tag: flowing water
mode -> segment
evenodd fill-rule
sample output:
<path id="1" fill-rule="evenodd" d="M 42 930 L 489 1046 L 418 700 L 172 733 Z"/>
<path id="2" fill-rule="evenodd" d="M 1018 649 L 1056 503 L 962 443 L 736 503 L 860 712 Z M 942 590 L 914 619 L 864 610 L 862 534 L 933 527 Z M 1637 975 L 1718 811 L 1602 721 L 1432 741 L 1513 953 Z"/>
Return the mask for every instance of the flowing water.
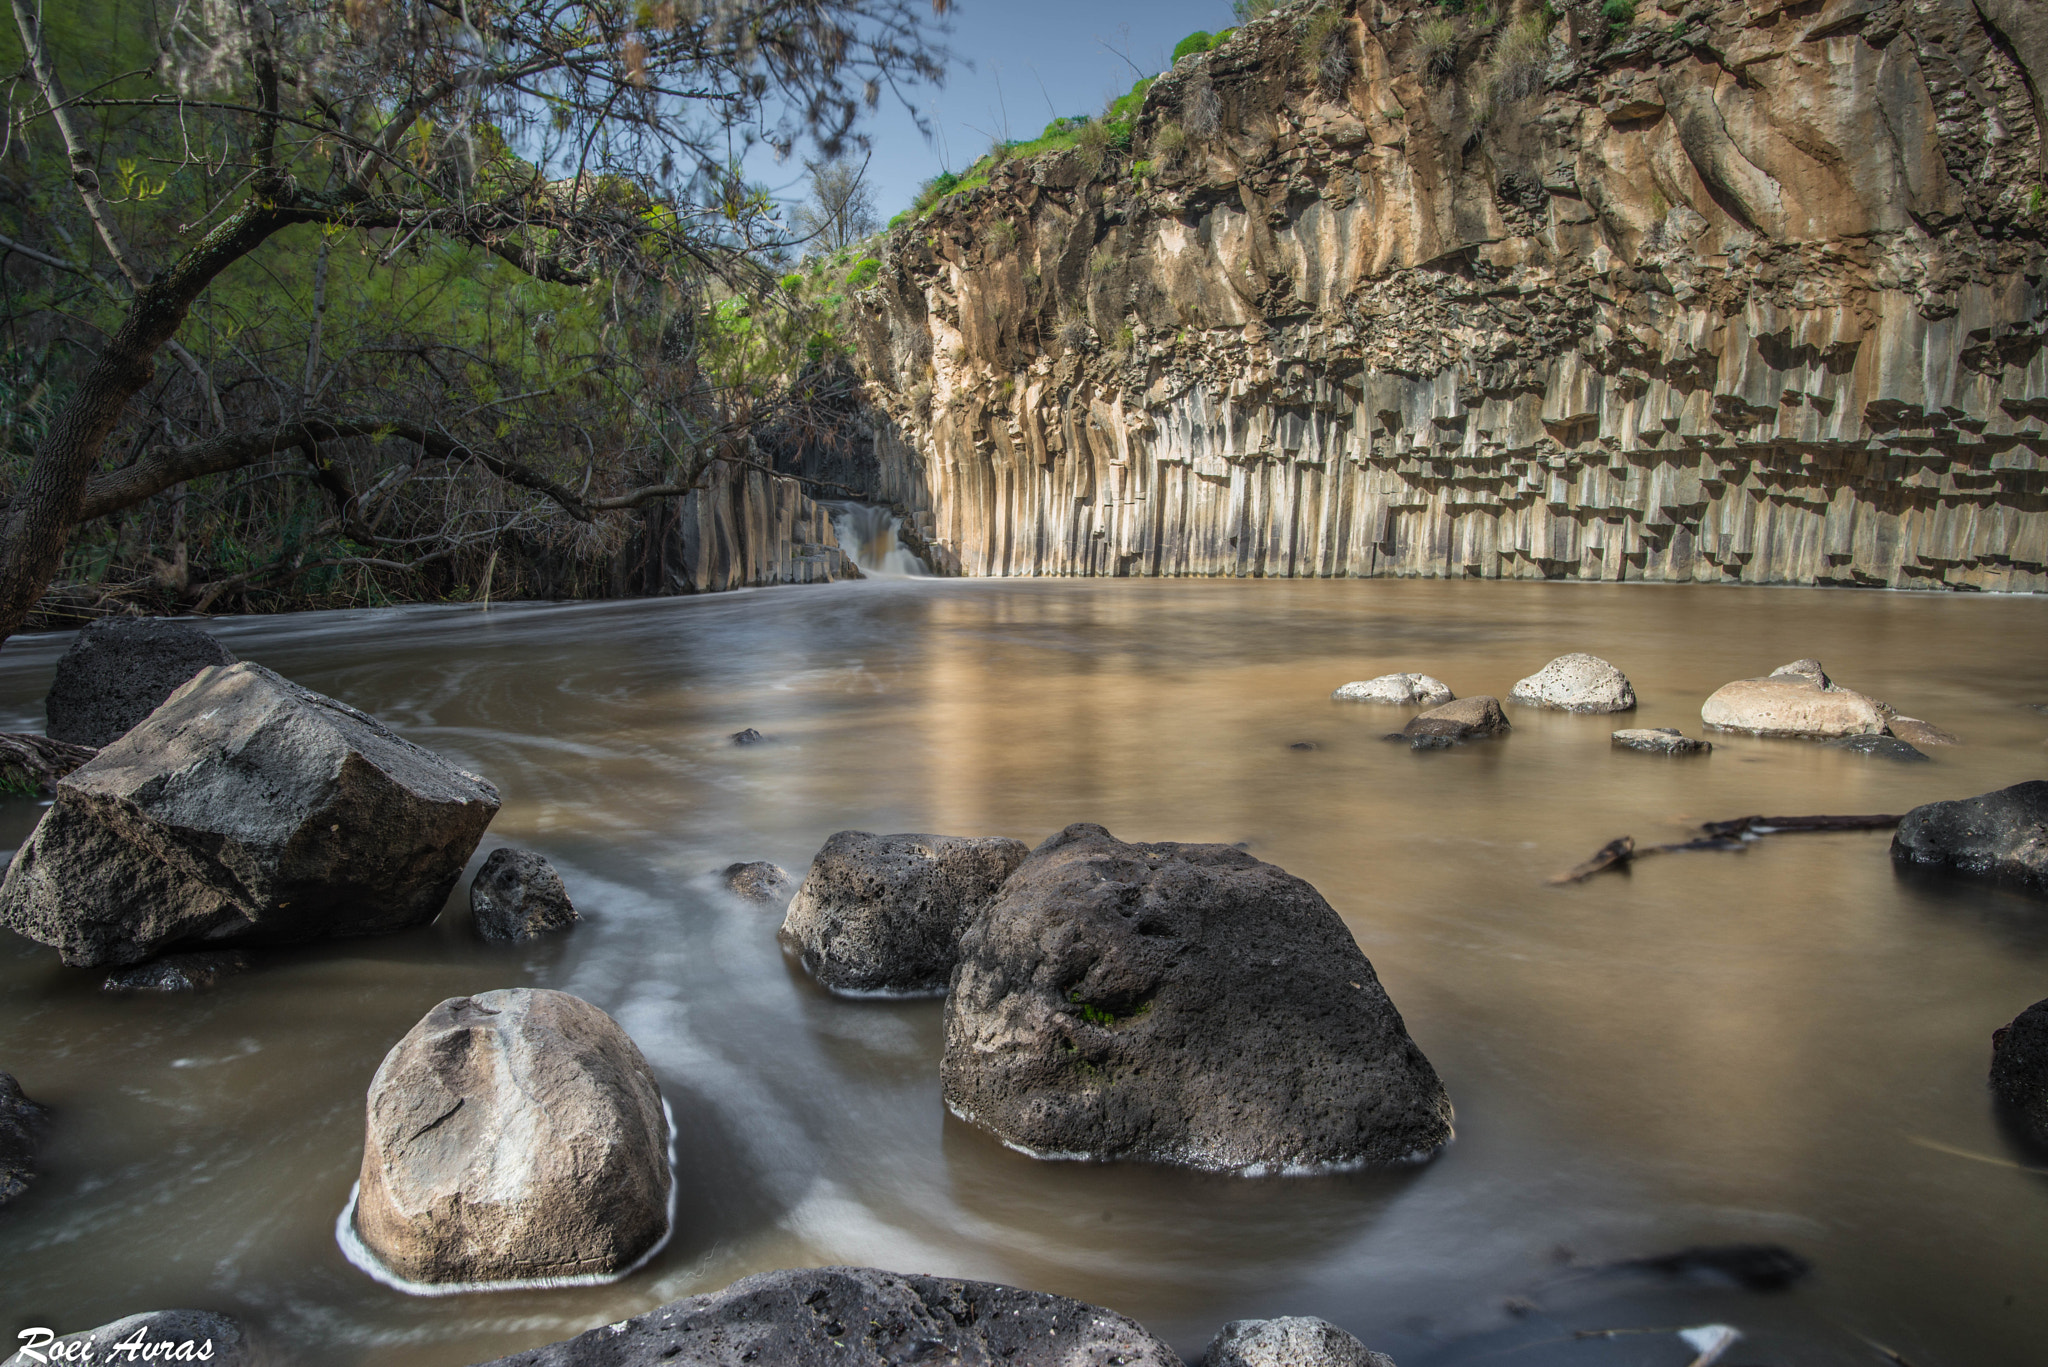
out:
<path id="1" fill-rule="evenodd" d="M 461 1365 L 562 1337 L 767 1268 L 843 1262 L 993 1279 L 1079 1296 L 1135 1316 L 1191 1357 L 1231 1317 L 1320 1313 L 1413 1367 L 1435 1364 L 1685 1364 L 1693 1353 L 1669 1332 L 1575 1340 L 1574 1331 L 1731 1323 L 1747 1335 L 1722 1364 L 1877 1364 L 1873 1339 L 1918 1367 L 2020 1367 L 2048 1360 L 2048 1183 L 2000 1130 L 1984 1087 L 1991 1031 L 2048 991 L 2048 905 L 1996 890 L 1899 878 L 1881 833 L 1774 836 L 1739 854 L 1673 854 L 1566 889 L 1543 883 L 1614 836 L 1676 839 L 1694 822 L 1758 812 L 1890 812 L 2048 774 L 2048 623 L 2048 600 L 1842 591 L 1379 581 L 922 581 L 861 582 L 650 602 L 311 615 L 214 623 L 233 650 L 367 711 L 500 784 L 507 800 L 486 842 L 532 846 L 554 861 L 589 920 L 552 943 L 506 950 L 476 941 L 456 908 L 426 930 L 281 953 L 207 995 L 115 999 L 42 948 L 0 932 L 0 1062 L 58 1114 L 41 1180 L 0 1215 L 0 1330 L 86 1327 L 146 1308 L 201 1305 L 243 1316 L 305 1364 Z M 1428 1165 L 1341 1176 L 1254 1179 L 1030 1160 L 945 1114 L 939 1094 L 940 1003 L 834 1000 L 790 969 L 773 939 L 778 917 L 720 891 L 717 869 L 761 857 L 797 871 L 836 828 L 1009 835 L 1034 842 L 1079 819 L 1131 838 L 1235 842 L 1315 883 L 1353 929 L 1457 1105 L 1458 1139 Z M 439 999 L 519 984 L 567 989 L 611 1011 L 647 1053 L 680 1125 L 680 1229 L 652 1266 L 614 1287 L 409 1298 L 345 1263 L 332 1232 L 359 1164 L 364 1090 L 382 1054 Z M 1632 724 L 1698 727 L 1699 701 L 1717 684 L 1813 654 L 1840 680 L 1960 733 L 1968 744 L 1909 767 L 1795 742 L 1726 740 L 1706 759 L 1674 760 L 1611 749 L 1613 719 L 1514 710 L 1511 737 L 1454 751 L 1417 753 L 1380 741 L 1406 714 L 1328 700 L 1337 683 L 1410 668 L 1496 695 L 1558 653 L 1584 648 L 1616 661 L 1643 699 Z M 1693 1244 L 1785 1243 L 1818 1270 L 1778 1295 L 1600 1266 Z M 17 639 L 0 654 L 0 727 L 33 728 L 62 637 Z M 39 809 L 8 799 L 0 839 L 18 841 Z"/>
<path id="2" fill-rule="evenodd" d="M 841 546 L 867 576 L 884 578 L 928 575 L 929 571 L 923 560 L 902 544 L 899 534 L 902 521 L 889 509 L 867 504 L 839 501 L 824 504 L 830 509 L 833 528 Z"/>

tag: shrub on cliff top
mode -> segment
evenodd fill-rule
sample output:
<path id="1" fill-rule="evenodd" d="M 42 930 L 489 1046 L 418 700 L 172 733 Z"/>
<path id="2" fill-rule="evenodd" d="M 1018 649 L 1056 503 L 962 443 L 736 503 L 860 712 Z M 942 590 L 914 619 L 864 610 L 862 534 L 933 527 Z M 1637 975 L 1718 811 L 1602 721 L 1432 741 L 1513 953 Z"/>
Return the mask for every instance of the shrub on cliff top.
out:
<path id="1" fill-rule="evenodd" d="M 1172 62 L 1176 64 L 1185 57 L 1210 51 L 1216 45 L 1214 35 L 1207 31 L 1196 31 L 1183 38 L 1174 48 L 1172 54 Z"/>
<path id="2" fill-rule="evenodd" d="M 1334 99 L 1343 93 L 1356 69 L 1348 38 L 1348 20 L 1334 7 L 1325 6 L 1313 11 L 1300 46 L 1301 60 L 1306 73 L 1324 97 Z"/>
<path id="3" fill-rule="evenodd" d="M 1425 21 L 1417 27 L 1416 36 L 1418 56 L 1426 72 L 1433 78 L 1447 78 L 1455 73 L 1460 32 L 1456 24 L 1447 18 L 1437 17 Z"/>

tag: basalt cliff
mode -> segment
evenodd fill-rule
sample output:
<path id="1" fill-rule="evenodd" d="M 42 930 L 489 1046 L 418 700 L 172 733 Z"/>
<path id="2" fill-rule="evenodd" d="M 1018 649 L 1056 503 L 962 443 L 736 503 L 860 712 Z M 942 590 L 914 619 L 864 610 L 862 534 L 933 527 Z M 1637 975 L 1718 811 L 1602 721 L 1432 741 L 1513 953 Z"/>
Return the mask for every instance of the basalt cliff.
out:
<path id="1" fill-rule="evenodd" d="M 1475 16 L 1412 0 L 1283 7 L 1152 84 L 1124 148 L 1081 147 L 999 165 L 988 181 L 887 234 L 876 280 L 854 302 L 868 437 L 852 449 L 785 453 L 786 467 L 862 488 L 906 514 L 907 537 L 941 571 L 973 575 L 1382 575 L 1810 583 L 2048 591 L 2048 354 L 2043 354 L 2048 8 L 2034 0 L 1701 0 L 1673 10 L 1641 4 L 1625 26 L 1584 0 Z"/>

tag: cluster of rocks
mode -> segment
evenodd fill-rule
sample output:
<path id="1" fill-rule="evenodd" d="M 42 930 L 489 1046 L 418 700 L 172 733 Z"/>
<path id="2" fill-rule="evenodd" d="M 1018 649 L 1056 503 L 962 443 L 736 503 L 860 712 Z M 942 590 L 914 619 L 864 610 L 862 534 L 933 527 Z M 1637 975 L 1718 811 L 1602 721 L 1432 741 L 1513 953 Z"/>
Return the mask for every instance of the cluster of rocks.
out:
<path id="1" fill-rule="evenodd" d="M 1766 676 L 1730 682 L 1710 696 L 1701 709 L 1702 722 L 1710 729 L 1770 738 L 1824 740 L 1842 748 L 1889 759 L 1913 761 L 1927 758 L 1915 745 L 1959 745 L 1958 737 L 1926 721 L 1901 715 L 1888 704 L 1833 682 L 1816 659 L 1801 659 L 1778 668 Z"/>

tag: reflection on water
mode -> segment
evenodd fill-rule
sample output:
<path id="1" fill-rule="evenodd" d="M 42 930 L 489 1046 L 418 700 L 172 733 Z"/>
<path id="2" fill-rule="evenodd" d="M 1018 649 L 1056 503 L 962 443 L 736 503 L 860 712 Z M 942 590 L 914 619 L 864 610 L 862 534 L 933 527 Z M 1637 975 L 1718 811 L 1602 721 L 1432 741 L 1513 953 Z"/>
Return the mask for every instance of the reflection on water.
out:
<path id="1" fill-rule="evenodd" d="M 1869 1363 L 1864 1334 L 1923 1367 L 2039 1363 L 2048 1332 L 2048 1179 L 1950 1152 L 2015 1159 L 1984 1093 L 1990 1031 L 2048 990 L 2048 907 L 1994 891 L 1894 877 L 1882 833 L 1775 837 L 1739 855 L 1674 855 L 1567 890 L 1541 884 L 1617 834 L 1669 840 L 1699 821 L 1751 813 L 1896 811 L 2045 774 L 2048 688 L 2048 601 L 1821 591 L 1406 582 L 937 581 L 927 578 L 610 605 L 316 615 L 218 624 L 233 650 L 364 709 L 498 783 L 507 801 L 486 842 L 531 845 L 554 861 L 589 920 L 568 937 L 527 948 L 485 946 L 455 914 L 420 932 L 279 954 L 206 996 L 113 999 L 26 940 L 0 942 L 0 1063 L 60 1114 L 43 1178 L 0 1218 L 0 1334 L 34 1323 L 77 1329 L 145 1308 L 200 1304 L 243 1315 L 314 1364 L 463 1364 L 546 1341 L 771 1267 L 838 1262 L 1001 1279 L 1112 1305 L 1194 1355 L 1227 1318 L 1322 1313 L 1413 1367 L 1461 1363 L 1682 1364 L 1687 1350 L 1669 1335 L 1575 1342 L 1573 1330 L 1730 1322 L 1750 1335 L 1727 1363 Z M 1459 1139 L 1427 1167 L 1326 1178 L 1246 1180 L 1158 1169 L 1034 1163 L 945 1115 L 939 1099 L 940 1004 L 835 1001 L 792 972 L 773 942 L 777 916 L 722 893 L 714 871 L 761 857 L 797 871 L 836 828 L 1043 837 L 1079 819 L 1129 838 L 1234 841 L 1312 881 L 1348 920 L 1457 1103 Z M 331 1235 L 360 1158 L 363 1092 L 383 1052 L 439 999 L 518 984 L 564 988 L 614 1013 L 658 1071 L 679 1123 L 681 1228 L 651 1268 L 614 1287 L 415 1300 L 348 1267 Z M 1643 699 L 1630 724 L 1698 729 L 1698 703 L 1716 685 L 1810 654 L 1840 680 L 1960 733 L 1969 744 L 1908 767 L 1796 743 L 1725 740 L 1703 761 L 1611 750 L 1612 719 L 1516 710 L 1505 741 L 1425 754 L 1379 741 L 1406 713 L 1328 701 L 1337 683 L 1407 668 L 1497 696 L 1555 654 L 1583 648 L 1619 663 Z M 1782 1241 L 1816 1260 L 1817 1276 L 1781 1297 L 1589 1267 L 1691 1243 Z M 35 727 L 60 638 L 16 640 L 0 656 L 0 727 Z M 10 799 L 0 839 L 18 841 L 38 809 Z M 768 743 L 734 748 L 725 737 L 751 725 Z"/>

